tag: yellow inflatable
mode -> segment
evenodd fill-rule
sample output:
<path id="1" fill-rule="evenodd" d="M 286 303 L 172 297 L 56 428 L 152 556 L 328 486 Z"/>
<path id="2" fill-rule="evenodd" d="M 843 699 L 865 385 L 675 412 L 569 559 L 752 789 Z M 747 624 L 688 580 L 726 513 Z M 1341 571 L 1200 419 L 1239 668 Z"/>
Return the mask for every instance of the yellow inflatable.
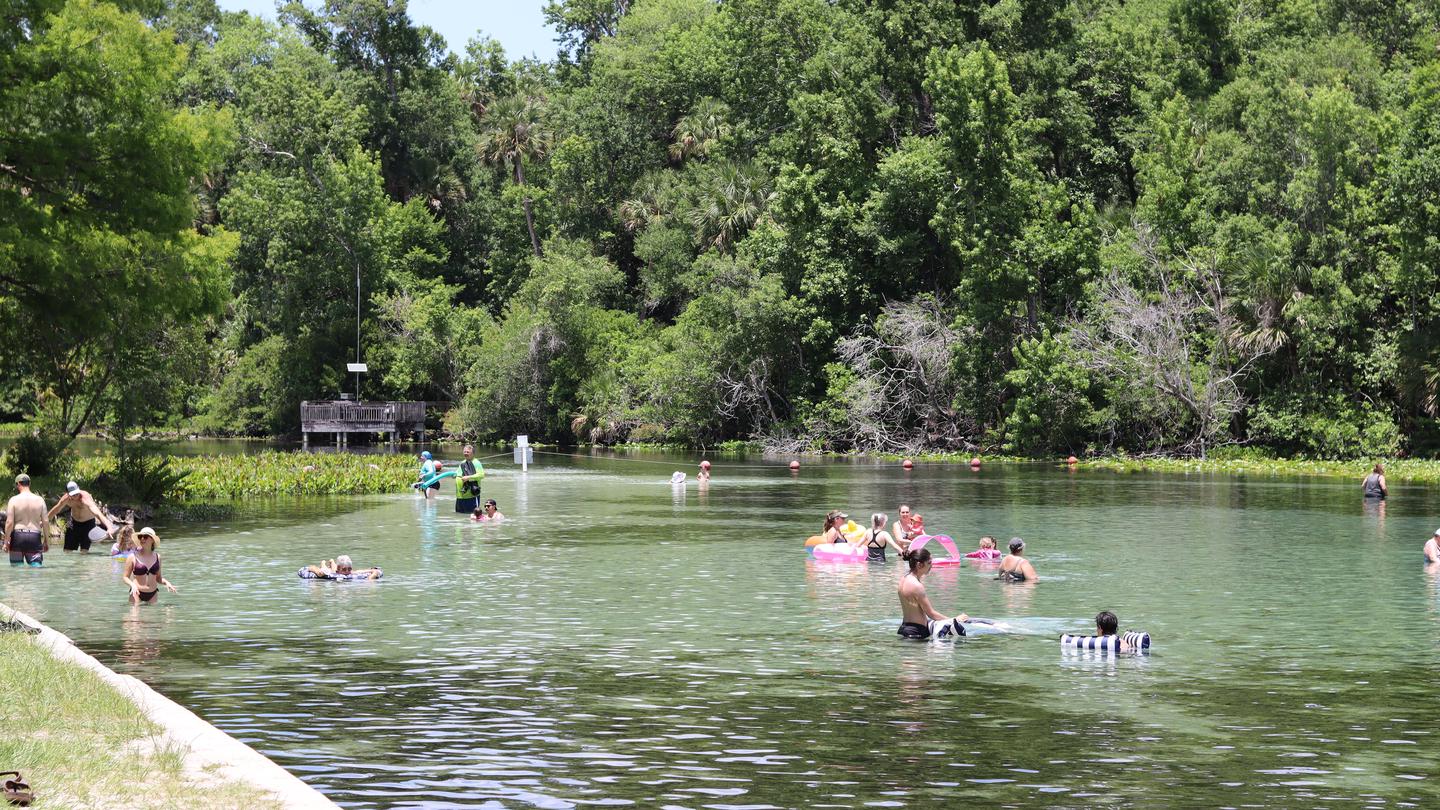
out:
<path id="1" fill-rule="evenodd" d="M 838 527 L 841 534 L 848 540 L 853 541 L 857 541 L 863 537 L 865 529 L 849 519 L 846 523 Z M 822 535 L 815 535 L 806 539 L 805 544 L 806 548 L 830 542 Z"/>

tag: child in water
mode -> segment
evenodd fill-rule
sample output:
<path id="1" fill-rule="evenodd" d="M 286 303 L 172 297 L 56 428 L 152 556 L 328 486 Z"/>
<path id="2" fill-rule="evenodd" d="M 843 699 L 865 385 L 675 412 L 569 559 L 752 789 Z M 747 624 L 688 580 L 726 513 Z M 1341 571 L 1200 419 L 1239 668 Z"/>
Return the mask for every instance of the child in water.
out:
<path id="1" fill-rule="evenodd" d="M 1002 555 L 998 549 L 996 540 L 991 536 L 983 536 L 979 542 L 979 548 L 975 551 L 965 554 L 966 558 L 984 561 L 997 561 L 1001 559 Z"/>
<path id="2" fill-rule="evenodd" d="M 1118 617 L 1113 612 L 1106 610 L 1096 615 L 1096 635 L 1101 637 L 1118 635 Z M 1122 637 L 1119 644 L 1119 652 L 1131 652 L 1133 647 Z"/>

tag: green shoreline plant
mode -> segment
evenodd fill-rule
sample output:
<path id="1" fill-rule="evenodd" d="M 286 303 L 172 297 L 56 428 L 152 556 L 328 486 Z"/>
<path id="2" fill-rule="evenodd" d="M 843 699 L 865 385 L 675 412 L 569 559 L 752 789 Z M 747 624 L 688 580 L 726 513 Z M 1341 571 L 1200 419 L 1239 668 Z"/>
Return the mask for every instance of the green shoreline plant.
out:
<path id="1" fill-rule="evenodd" d="M 393 493 L 402 492 L 415 479 L 416 463 L 409 455 L 363 455 L 271 451 L 256 454 L 220 456 L 163 456 L 170 471 L 180 477 L 166 497 L 170 500 L 217 500 L 276 495 L 332 495 Z M 117 459 L 110 455 L 80 457 L 71 466 L 71 473 L 77 480 L 96 481 L 116 473 Z M 101 491 L 101 495 L 123 495 Z"/>

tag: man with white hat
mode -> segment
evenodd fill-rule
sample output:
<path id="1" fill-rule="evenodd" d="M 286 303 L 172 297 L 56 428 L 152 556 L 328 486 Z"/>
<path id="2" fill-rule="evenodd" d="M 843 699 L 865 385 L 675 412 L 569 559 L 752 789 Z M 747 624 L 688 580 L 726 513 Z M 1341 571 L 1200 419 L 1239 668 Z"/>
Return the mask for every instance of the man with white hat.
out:
<path id="1" fill-rule="evenodd" d="M 1423 551 L 1426 563 L 1435 563 L 1440 562 L 1440 529 L 1437 529 L 1434 534 L 1424 545 Z"/>
<path id="2" fill-rule="evenodd" d="M 47 522 L 54 520 L 62 510 L 70 509 L 70 522 L 65 532 L 63 549 L 67 551 L 81 550 L 88 552 L 92 543 L 106 538 L 115 529 L 114 525 L 88 492 L 81 489 L 76 482 L 71 481 L 66 484 L 66 493 L 49 512 L 46 516 Z M 97 523 L 103 524 L 103 530 Z"/>

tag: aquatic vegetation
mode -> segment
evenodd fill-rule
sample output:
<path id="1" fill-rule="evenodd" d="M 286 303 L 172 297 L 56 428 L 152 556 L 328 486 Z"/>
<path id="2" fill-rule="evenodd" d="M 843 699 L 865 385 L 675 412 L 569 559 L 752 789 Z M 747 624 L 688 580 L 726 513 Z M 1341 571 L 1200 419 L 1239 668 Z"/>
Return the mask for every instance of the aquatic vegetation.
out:
<path id="1" fill-rule="evenodd" d="M 165 456 L 169 471 L 184 477 L 175 485 L 170 497 L 182 500 L 232 499 L 268 495 L 323 495 L 403 492 L 415 478 L 415 463 L 409 456 L 393 455 L 315 454 L 311 453 L 272 451 L 246 456 Z M 76 460 L 75 475 L 83 480 L 95 480 L 116 470 L 116 459 L 111 456 L 95 456 Z"/>

